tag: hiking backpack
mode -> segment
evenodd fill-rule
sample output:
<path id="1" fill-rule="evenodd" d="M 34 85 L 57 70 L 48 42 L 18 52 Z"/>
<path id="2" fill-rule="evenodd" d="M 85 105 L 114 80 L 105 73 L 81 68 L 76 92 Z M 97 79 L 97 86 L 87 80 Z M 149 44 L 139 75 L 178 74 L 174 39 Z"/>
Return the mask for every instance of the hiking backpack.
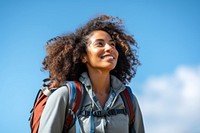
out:
<path id="1" fill-rule="evenodd" d="M 36 96 L 33 107 L 30 112 L 31 114 L 30 118 L 29 118 L 31 130 L 31 133 L 38 133 L 39 126 L 40 122 L 40 119 L 48 98 L 57 88 L 54 88 L 55 84 L 50 82 L 50 79 L 44 79 L 43 82 L 43 87 L 45 88 L 39 89 L 39 90 Z M 82 100 L 81 100 L 83 96 L 83 90 L 80 83 L 76 81 L 68 81 L 69 84 L 72 90 L 71 89 L 71 93 L 73 93 L 71 99 L 73 101 L 70 101 L 73 106 L 71 109 L 67 110 L 66 114 L 65 123 L 64 125 L 66 130 L 68 130 L 74 125 L 75 121 L 76 118 L 75 118 L 74 114 L 76 114 L 78 109 L 79 109 L 79 104 L 80 106 Z M 134 122 L 134 109 L 133 100 L 134 100 L 132 92 L 130 88 L 128 87 L 126 87 L 126 89 L 120 93 L 120 94 L 125 105 L 126 113 L 128 113 L 129 117 L 129 131 L 131 131 L 130 127 L 131 129 L 132 122 Z M 115 115 L 117 114 L 116 110 L 115 112 L 114 110 Z M 113 113 L 113 111 L 110 112 Z M 113 114 L 108 114 L 111 115 Z"/>
<path id="2" fill-rule="evenodd" d="M 48 97 L 57 89 L 53 87 L 56 85 L 53 83 L 51 84 L 49 79 L 44 79 L 43 82 L 43 87 L 45 88 L 39 89 L 39 90 L 36 96 L 33 107 L 30 112 L 31 114 L 30 118 L 29 118 L 31 130 L 31 133 L 37 133 L 39 128 L 40 120 L 42 113 L 46 104 Z M 76 81 L 70 81 L 68 82 L 71 88 L 73 93 L 75 93 L 76 98 L 73 99 L 75 103 L 74 105 L 71 109 L 72 112 L 77 112 L 79 105 L 81 101 L 82 93 L 83 93 L 81 87 L 80 83 Z M 63 125 L 67 128 L 65 129 L 69 129 L 73 124 L 74 118 L 73 114 L 68 114 L 65 120 L 65 125 Z M 48 84 L 45 83 L 48 82 Z"/>

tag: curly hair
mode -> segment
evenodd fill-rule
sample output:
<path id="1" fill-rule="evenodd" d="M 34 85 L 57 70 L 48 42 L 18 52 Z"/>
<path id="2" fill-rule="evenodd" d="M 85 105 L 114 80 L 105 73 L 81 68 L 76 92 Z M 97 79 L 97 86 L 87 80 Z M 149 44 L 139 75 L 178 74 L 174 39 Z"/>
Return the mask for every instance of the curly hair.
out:
<path id="1" fill-rule="evenodd" d="M 126 34 L 124 29 L 122 20 L 117 17 L 115 17 L 104 15 L 100 15 L 92 19 L 87 23 L 83 26 L 79 28 L 73 33 L 62 35 L 49 40 L 46 45 L 47 56 L 44 58 L 43 65 L 43 69 L 49 71 L 50 75 L 50 79 L 55 81 L 57 86 L 61 85 L 61 84 L 67 80 L 77 80 L 83 72 L 87 71 L 86 65 L 81 61 L 81 57 L 83 53 L 86 53 L 86 45 L 88 40 L 87 36 L 92 32 L 98 30 L 102 30 L 108 33 L 111 37 L 116 43 L 116 48 L 119 53 L 118 61 L 116 67 L 109 73 L 115 76 L 125 84 L 129 82 L 135 76 L 137 67 L 140 63 L 138 59 L 137 52 L 137 44 L 132 36 Z"/>

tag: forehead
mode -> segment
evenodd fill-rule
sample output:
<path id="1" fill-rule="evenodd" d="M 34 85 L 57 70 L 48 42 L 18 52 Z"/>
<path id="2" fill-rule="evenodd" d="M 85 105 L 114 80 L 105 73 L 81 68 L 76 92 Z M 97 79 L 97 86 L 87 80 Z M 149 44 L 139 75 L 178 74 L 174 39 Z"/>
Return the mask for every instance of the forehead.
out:
<path id="1" fill-rule="evenodd" d="M 91 41 L 94 41 L 98 39 L 107 40 L 109 41 L 112 40 L 111 36 L 106 32 L 102 30 L 96 30 L 98 31 L 93 31 L 93 32 L 89 34 L 89 38 L 87 38 Z"/>

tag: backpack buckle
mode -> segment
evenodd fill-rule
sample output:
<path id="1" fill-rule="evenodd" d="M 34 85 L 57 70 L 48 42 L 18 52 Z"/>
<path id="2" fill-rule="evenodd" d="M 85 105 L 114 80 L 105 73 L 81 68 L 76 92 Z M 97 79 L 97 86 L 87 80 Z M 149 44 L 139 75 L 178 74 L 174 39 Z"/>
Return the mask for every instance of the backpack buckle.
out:
<path id="1" fill-rule="evenodd" d="M 49 87 L 45 87 L 41 89 L 44 95 L 49 96 L 53 93 L 47 88 Z"/>
<path id="2" fill-rule="evenodd" d="M 45 87 L 49 87 L 51 83 L 51 82 L 50 78 L 45 78 L 47 79 L 43 79 L 42 86 Z"/>
<path id="3" fill-rule="evenodd" d="M 96 110 L 98 111 L 94 111 L 92 112 L 94 116 L 101 117 L 108 115 L 110 115 L 107 111 L 103 110 Z"/>

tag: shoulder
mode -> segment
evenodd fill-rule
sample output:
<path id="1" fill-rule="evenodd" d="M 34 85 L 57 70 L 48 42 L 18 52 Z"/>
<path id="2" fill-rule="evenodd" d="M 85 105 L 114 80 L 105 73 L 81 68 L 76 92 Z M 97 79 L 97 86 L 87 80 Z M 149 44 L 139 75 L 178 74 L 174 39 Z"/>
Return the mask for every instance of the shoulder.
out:
<path id="1" fill-rule="evenodd" d="M 127 96 L 126 101 L 128 98 L 130 102 L 131 100 L 132 107 L 135 112 L 140 112 L 140 107 L 137 97 L 133 92 L 131 88 L 128 86 L 125 87 L 127 88 L 123 91 L 125 92 L 125 90 L 127 94 L 126 94 Z M 124 94 L 125 96 L 125 93 Z"/>
<path id="2" fill-rule="evenodd" d="M 50 100 L 51 102 L 51 100 L 56 101 L 60 101 L 61 100 L 67 102 L 68 100 L 69 95 L 70 91 L 70 89 L 67 85 L 63 85 L 65 86 L 62 86 L 58 88 L 49 96 L 48 101 Z"/>
<path id="3" fill-rule="evenodd" d="M 72 101 L 76 100 L 77 96 L 82 95 L 83 91 L 81 83 L 77 81 L 67 81 L 64 85 L 59 88 L 56 89 L 49 97 L 49 99 L 63 100 L 67 102 L 68 101 Z"/>
<path id="4" fill-rule="evenodd" d="M 137 98 L 130 87 L 128 86 L 126 86 L 122 94 L 122 96 L 123 94 L 126 99 L 127 100 L 131 101 L 133 107 L 134 109 L 137 105 L 138 107 L 138 102 Z"/>

